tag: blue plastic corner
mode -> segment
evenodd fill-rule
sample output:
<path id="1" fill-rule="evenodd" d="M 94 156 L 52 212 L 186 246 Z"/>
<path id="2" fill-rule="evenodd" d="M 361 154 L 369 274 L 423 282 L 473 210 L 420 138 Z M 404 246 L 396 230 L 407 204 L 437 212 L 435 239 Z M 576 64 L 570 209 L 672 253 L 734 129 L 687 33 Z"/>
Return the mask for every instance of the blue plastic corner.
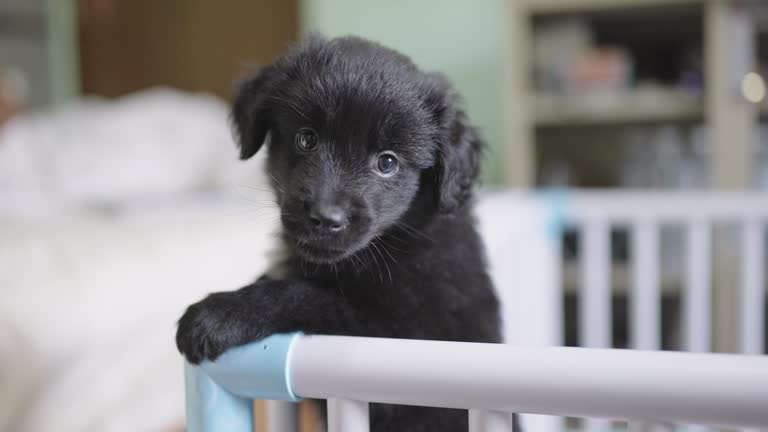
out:
<path id="1" fill-rule="evenodd" d="M 289 334 L 277 334 L 256 342 L 234 348 L 224 353 L 214 362 L 206 361 L 200 364 L 200 368 L 217 383 L 235 395 L 252 398 L 277 400 L 296 401 L 301 400 L 292 391 L 290 382 L 289 359 L 292 345 L 295 339 L 301 335 L 299 332 Z"/>
<path id="2" fill-rule="evenodd" d="M 264 399 L 294 401 L 301 400 L 294 393 L 291 387 L 289 364 L 292 345 L 300 333 L 274 335 L 257 342 L 234 348 L 224 353 L 214 362 L 206 361 L 197 366 L 186 364 L 185 369 L 187 432 L 250 432 L 254 428 L 253 399 Z"/>
<path id="3" fill-rule="evenodd" d="M 186 432 L 252 432 L 254 423 L 253 402 L 251 399 L 234 395 L 220 386 L 198 367 L 186 363 L 185 368 L 186 404 Z"/>

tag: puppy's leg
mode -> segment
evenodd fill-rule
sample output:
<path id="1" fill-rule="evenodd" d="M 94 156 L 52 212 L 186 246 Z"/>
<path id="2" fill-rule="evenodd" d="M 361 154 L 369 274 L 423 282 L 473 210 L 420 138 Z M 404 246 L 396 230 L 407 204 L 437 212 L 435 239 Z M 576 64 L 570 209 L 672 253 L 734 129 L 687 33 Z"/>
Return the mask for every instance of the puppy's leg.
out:
<path id="1" fill-rule="evenodd" d="M 422 407 L 384 404 L 371 404 L 371 432 L 466 432 L 468 428 L 468 410 Z M 513 430 L 517 432 L 521 431 L 518 414 L 513 414 Z"/>
<path id="2" fill-rule="evenodd" d="M 177 348 L 189 361 L 196 364 L 204 360 L 213 360 L 230 348 L 264 338 L 273 334 L 300 331 L 311 333 L 324 333 L 337 334 L 342 331 L 346 333 L 355 328 L 354 313 L 345 300 L 334 292 L 311 284 L 302 280 L 278 280 L 264 278 L 237 291 L 213 293 L 201 301 L 190 306 L 179 320 L 176 338 Z"/>
<path id="3" fill-rule="evenodd" d="M 466 432 L 468 428 L 468 411 L 464 410 L 397 405 L 381 404 L 371 404 L 371 432 Z"/>

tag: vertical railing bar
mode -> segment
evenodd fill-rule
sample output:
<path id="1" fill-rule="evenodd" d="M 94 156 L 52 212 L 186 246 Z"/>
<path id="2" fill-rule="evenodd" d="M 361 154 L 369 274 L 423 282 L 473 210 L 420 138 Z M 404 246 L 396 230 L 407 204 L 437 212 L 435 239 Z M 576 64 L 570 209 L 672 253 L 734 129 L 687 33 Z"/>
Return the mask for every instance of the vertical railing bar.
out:
<path id="1" fill-rule="evenodd" d="M 741 323 L 740 327 L 741 351 L 745 354 L 761 355 L 765 353 L 764 339 L 765 319 L 765 273 L 764 266 L 765 260 L 764 225 L 760 220 L 753 218 L 744 221 L 742 232 L 742 283 L 740 300 L 740 311 Z M 744 429 L 740 432 L 757 432 L 757 429 Z"/>
<path id="2" fill-rule="evenodd" d="M 764 270 L 764 227 L 758 219 L 751 219 L 744 222 L 742 233 L 742 279 L 740 316 L 741 320 L 740 332 L 741 340 L 741 351 L 746 354 L 754 354 L 758 355 L 764 353 L 763 331 L 765 323 L 765 316 L 764 307 L 765 303 L 764 290 L 765 277 Z"/>
<path id="3" fill-rule="evenodd" d="M 632 248 L 632 284 L 630 294 L 631 344 L 634 349 L 649 350 L 658 350 L 660 346 L 660 324 L 661 320 L 660 307 L 660 273 L 659 269 L 660 263 L 658 226 L 650 220 L 644 220 L 633 223 L 631 240 Z"/>
<path id="4" fill-rule="evenodd" d="M 711 327 L 712 291 L 712 232 L 711 221 L 698 217 L 687 221 L 685 225 L 686 259 L 685 278 L 683 292 L 681 293 L 683 305 L 683 328 L 684 332 L 683 349 L 692 352 L 710 352 L 712 333 Z M 712 429 L 698 425 L 687 425 L 686 432 L 708 432 Z"/>
<path id="5" fill-rule="evenodd" d="M 510 413 L 490 410 L 476 409 L 469 409 L 469 432 L 513 432 L 513 415 Z"/>
<path id="6" fill-rule="evenodd" d="M 609 228 L 607 221 L 587 221 L 583 227 L 583 249 L 580 257 L 581 261 L 581 272 L 579 308 L 579 326 L 581 345 L 586 347 L 597 348 L 608 348 L 612 346 L 611 333 L 611 272 Z"/>
<path id="7" fill-rule="evenodd" d="M 630 303 L 630 341 L 632 348 L 643 350 L 660 350 L 661 319 L 660 304 L 660 257 L 658 224 L 651 220 L 644 219 L 631 224 L 631 287 L 629 295 Z M 651 432 L 654 428 L 654 423 L 649 421 L 632 421 L 629 426 L 631 432 Z"/>
<path id="8" fill-rule="evenodd" d="M 564 345 L 565 339 L 565 322 L 564 313 L 565 291 L 563 269 L 564 269 L 563 256 L 563 245 L 565 228 L 567 223 L 565 219 L 558 221 L 562 224 L 556 232 L 557 236 L 556 240 L 552 243 L 552 247 L 550 253 L 554 255 L 554 260 L 557 264 L 555 274 L 552 275 L 552 286 L 557 290 L 552 300 L 557 304 L 552 305 L 554 312 L 552 319 L 555 320 L 555 328 L 557 333 L 555 337 L 557 345 Z M 538 418 L 532 419 L 538 427 L 561 431 L 565 429 L 566 418 L 559 416 L 544 416 L 532 414 L 527 414 L 529 419 L 534 416 Z M 518 422 L 522 422 L 522 416 L 518 416 Z M 558 217 L 565 217 L 561 213 Z"/>
<path id="9" fill-rule="evenodd" d="M 579 320 L 580 344 L 585 347 L 598 348 L 610 348 L 612 344 L 612 316 L 610 234 L 610 226 L 607 220 L 591 219 L 584 222 L 582 229 L 582 249 L 579 254 L 581 262 L 579 304 Z M 602 419 L 585 419 L 585 429 L 594 432 L 606 431 L 610 429 L 610 422 Z"/>
<path id="10" fill-rule="evenodd" d="M 685 286 L 683 294 L 684 344 L 684 350 L 694 352 L 711 352 L 711 313 L 712 305 L 711 276 L 711 250 L 712 244 L 711 227 L 708 221 L 701 219 L 696 219 L 688 222 L 686 229 L 686 273 Z"/>
<path id="11" fill-rule="evenodd" d="M 328 432 L 369 432 L 370 428 L 369 409 L 369 404 L 366 402 L 334 398 L 329 398 L 327 402 Z"/>
<path id="12" fill-rule="evenodd" d="M 659 429 L 657 424 L 653 422 L 647 421 L 632 421 L 629 423 L 628 432 L 652 432 L 657 429 Z"/>

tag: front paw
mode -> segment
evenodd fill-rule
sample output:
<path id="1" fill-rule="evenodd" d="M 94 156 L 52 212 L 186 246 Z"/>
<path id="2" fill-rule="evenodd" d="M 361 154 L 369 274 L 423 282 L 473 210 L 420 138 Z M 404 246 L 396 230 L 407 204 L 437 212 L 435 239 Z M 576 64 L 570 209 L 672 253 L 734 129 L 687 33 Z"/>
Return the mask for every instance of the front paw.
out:
<path id="1" fill-rule="evenodd" d="M 176 342 L 178 349 L 190 363 L 197 364 L 205 360 L 214 360 L 230 348 L 250 342 L 258 338 L 258 333 L 250 319 L 259 312 L 249 310 L 248 302 L 243 299 L 240 291 L 230 292 L 214 293 L 199 302 L 189 306 L 179 321 L 176 337 Z"/>

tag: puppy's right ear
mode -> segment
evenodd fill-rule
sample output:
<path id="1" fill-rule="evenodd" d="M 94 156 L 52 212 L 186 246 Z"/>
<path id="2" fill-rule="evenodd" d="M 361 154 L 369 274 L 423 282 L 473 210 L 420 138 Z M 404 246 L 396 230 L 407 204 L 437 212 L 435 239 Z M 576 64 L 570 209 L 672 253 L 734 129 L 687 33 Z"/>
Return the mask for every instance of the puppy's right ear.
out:
<path id="1" fill-rule="evenodd" d="M 231 116 L 240 152 L 240 159 L 245 160 L 253 156 L 262 146 L 270 127 L 270 97 L 273 86 L 274 66 L 266 66 L 253 76 L 246 79 L 237 85 Z"/>

